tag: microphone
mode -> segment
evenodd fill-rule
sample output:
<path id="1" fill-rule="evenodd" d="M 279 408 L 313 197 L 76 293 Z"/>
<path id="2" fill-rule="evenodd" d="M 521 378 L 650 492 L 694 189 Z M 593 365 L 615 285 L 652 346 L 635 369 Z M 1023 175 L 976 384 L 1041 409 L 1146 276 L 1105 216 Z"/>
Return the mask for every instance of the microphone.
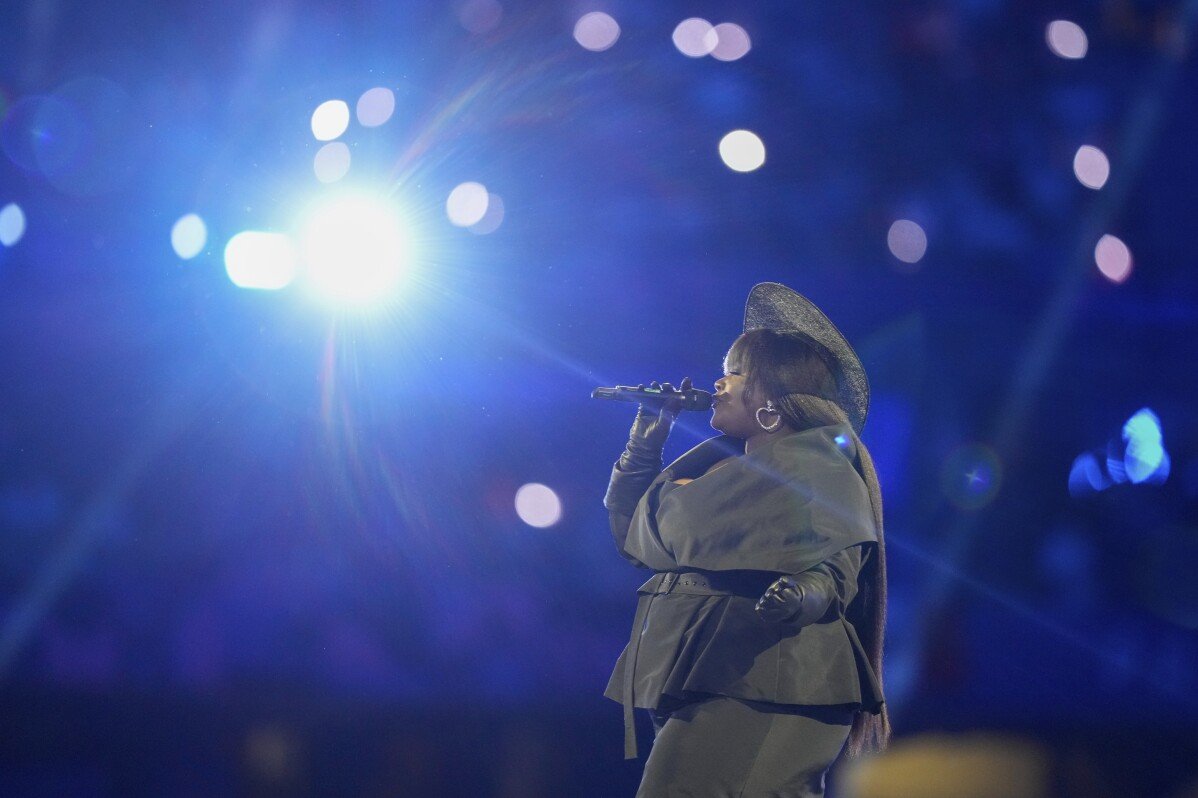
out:
<path id="1" fill-rule="evenodd" d="M 604 387 L 595 388 L 591 393 L 592 398 L 638 403 L 661 404 L 670 399 L 678 399 L 682 401 L 681 410 L 701 411 L 709 409 L 712 405 L 712 394 L 703 390 L 695 389 L 665 391 L 661 389 L 617 386 L 613 388 Z"/>

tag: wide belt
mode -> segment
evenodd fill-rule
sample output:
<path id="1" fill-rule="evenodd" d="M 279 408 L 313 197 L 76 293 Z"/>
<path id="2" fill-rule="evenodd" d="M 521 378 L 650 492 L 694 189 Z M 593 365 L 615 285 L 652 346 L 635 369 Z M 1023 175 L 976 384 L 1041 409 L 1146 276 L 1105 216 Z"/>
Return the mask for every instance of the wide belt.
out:
<path id="1" fill-rule="evenodd" d="M 638 594 L 649 596 L 649 600 L 638 602 L 624 664 L 622 698 L 625 736 L 625 759 L 635 759 L 637 752 L 634 707 L 634 688 L 637 656 L 648 613 L 653 597 L 672 593 L 688 595 L 711 596 L 737 595 L 757 599 L 777 576 L 759 572 L 663 572 L 656 574 L 638 588 Z"/>
<path id="2" fill-rule="evenodd" d="M 657 573 L 638 588 L 638 594 L 659 595 L 671 593 L 714 596 L 729 595 L 738 595 L 755 599 L 759 598 L 773 581 L 777 578 L 777 574 L 751 571 L 705 572 L 669 572 Z"/>

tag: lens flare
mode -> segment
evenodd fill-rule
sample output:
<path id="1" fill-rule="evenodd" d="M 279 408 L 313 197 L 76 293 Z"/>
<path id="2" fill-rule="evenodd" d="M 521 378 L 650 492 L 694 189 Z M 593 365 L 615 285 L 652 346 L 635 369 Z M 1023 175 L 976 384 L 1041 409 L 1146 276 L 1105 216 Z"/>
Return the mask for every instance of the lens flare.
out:
<path id="1" fill-rule="evenodd" d="M 942 490 L 949 501 L 961 509 L 976 510 L 988 505 L 998 494 L 1002 480 L 1002 466 L 996 453 L 987 446 L 979 444 L 967 444 L 952 452 L 943 463 L 941 471 Z"/>

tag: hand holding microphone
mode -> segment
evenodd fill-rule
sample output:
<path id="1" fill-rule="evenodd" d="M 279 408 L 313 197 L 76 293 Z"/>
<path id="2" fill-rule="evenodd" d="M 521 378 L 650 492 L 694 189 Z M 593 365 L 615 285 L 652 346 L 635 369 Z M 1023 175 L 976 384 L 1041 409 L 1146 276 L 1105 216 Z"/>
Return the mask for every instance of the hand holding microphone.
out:
<path id="1" fill-rule="evenodd" d="M 712 395 L 705 391 L 689 387 L 690 383 L 686 381 L 675 390 L 669 383 L 661 385 L 653 381 L 647 389 L 643 384 L 635 387 L 628 386 L 602 387 L 594 389 L 591 398 L 659 405 L 673 399 L 679 400 L 679 410 L 700 411 L 710 409 L 712 405 Z"/>
<path id="2" fill-rule="evenodd" d="M 639 406 L 631 428 L 629 441 L 624 452 L 621 456 L 618 465 L 621 471 L 660 470 L 662 466 L 662 453 L 676 416 L 685 403 L 682 394 L 692 391 L 691 378 L 683 378 L 677 391 L 670 383 L 659 384 L 655 381 L 650 384 L 647 392 L 644 385 L 637 386 L 636 392 L 667 395 L 663 401 L 653 401 L 652 396 L 645 396 Z M 615 398 L 627 401 L 625 397 L 610 396 L 601 398 Z M 599 389 L 620 391 L 617 389 Z"/>

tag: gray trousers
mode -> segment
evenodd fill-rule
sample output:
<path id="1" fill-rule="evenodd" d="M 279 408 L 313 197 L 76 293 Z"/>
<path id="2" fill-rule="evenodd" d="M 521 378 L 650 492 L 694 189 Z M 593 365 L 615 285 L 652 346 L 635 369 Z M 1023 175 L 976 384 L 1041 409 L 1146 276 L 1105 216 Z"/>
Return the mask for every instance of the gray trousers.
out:
<path id="1" fill-rule="evenodd" d="M 668 714 L 653 713 L 656 734 L 636 798 L 803 798 L 824 796 L 825 774 L 843 749 L 851 726 L 852 711 L 839 707 L 789 707 L 714 696 L 684 706 Z"/>

